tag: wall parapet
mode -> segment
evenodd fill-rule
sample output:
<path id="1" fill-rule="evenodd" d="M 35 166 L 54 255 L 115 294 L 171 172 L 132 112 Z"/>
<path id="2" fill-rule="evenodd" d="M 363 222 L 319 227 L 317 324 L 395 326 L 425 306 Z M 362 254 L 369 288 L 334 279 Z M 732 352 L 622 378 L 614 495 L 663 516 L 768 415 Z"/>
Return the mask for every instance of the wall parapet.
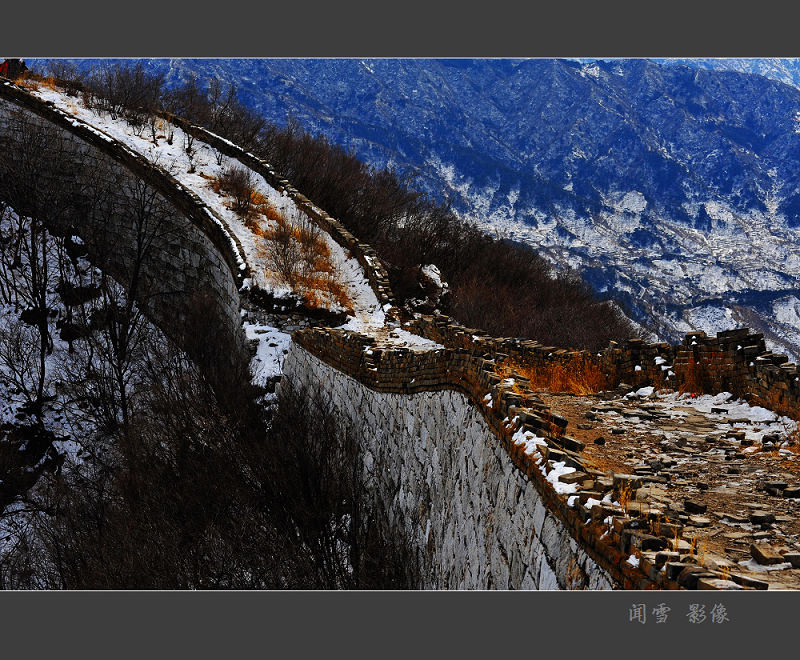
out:
<path id="1" fill-rule="evenodd" d="M 194 224 L 210 238 L 224 259 L 240 286 L 248 274 L 243 248 L 237 239 L 214 214 L 196 193 L 188 189 L 169 173 L 108 135 L 58 108 L 50 101 L 43 100 L 29 93 L 23 88 L 7 80 L 1 80 L 0 85 L 0 97 L 32 112 L 62 129 L 67 131 L 111 157 L 155 189 L 173 204 Z"/>
<path id="2" fill-rule="evenodd" d="M 767 351 L 762 333 L 753 333 L 747 328 L 722 331 L 712 338 L 701 331 L 687 332 L 681 344 L 673 345 L 662 342 L 648 342 L 635 338 L 620 342 L 613 342 L 601 352 L 577 351 L 544 345 L 532 340 L 512 338 L 492 338 L 483 331 L 464 327 L 444 315 L 419 315 L 406 326 L 413 332 L 444 345 L 466 351 L 474 355 L 502 355 L 512 364 L 545 370 L 559 363 L 574 364 L 576 357 L 593 365 L 604 375 L 607 389 L 617 388 L 622 382 L 633 387 L 655 386 L 660 389 L 713 393 L 728 391 L 756 405 L 760 405 L 795 419 L 800 419 L 800 380 L 797 365 L 788 361 L 788 356 Z"/>

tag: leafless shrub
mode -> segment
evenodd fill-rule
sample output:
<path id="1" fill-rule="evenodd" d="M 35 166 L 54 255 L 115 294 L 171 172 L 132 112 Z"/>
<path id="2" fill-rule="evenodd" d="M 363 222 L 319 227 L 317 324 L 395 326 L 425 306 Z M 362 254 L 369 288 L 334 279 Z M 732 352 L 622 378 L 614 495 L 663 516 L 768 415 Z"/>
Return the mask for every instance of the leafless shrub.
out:
<path id="1" fill-rule="evenodd" d="M 418 564 L 407 541 L 393 537 L 379 512 L 368 507 L 358 480 L 358 447 L 340 428 L 324 399 L 282 389 L 281 403 L 266 430 L 257 406 L 223 404 L 207 377 L 183 354 L 161 342 L 153 346 L 140 370 L 147 383 L 127 430 L 118 434 L 113 452 L 102 457 L 90 447 L 82 464 L 66 464 L 60 473 L 46 475 L 25 503 L 26 513 L 5 521 L 15 532 L 0 561 L 0 582 L 14 588 L 86 589 L 413 588 L 419 586 Z"/>
<path id="2" fill-rule="evenodd" d="M 411 272 L 421 264 L 435 263 L 450 286 L 450 304 L 442 309 L 467 326 L 480 327 L 495 335 L 530 337 L 549 344 L 594 350 L 606 347 L 609 340 L 637 336 L 637 332 L 616 308 L 597 298 L 575 273 L 557 274 L 531 247 L 490 237 L 474 225 L 458 218 L 446 205 L 437 204 L 410 189 L 409 182 L 388 171 L 374 171 L 344 149 L 303 131 L 296 121 L 290 120 L 285 127 L 269 126 L 263 130 L 258 152 L 307 195 L 346 225 L 350 231 L 373 246 L 388 267 L 394 291 L 400 302 L 420 295 Z"/>
<path id="3" fill-rule="evenodd" d="M 84 83 L 90 89 L 94 106 L 109 113 L 112 118 L 123 117 L 140 135 L 149 121 L 154 121 L 155 115 L 161 104 L 164 80 L 163 74 L 154 74 L 147 72 L 142 63 L 138 62 L 133 66 L 116 63 L 105 66 L 93 72 Z"/>
<path id="4" fill-rule="evenodd" d="M 267 254 L 267 262 L 269 266 L 278 276 L 279 280 L 294 290 L 296 289 L 299 275 L 297 269 L 301 256 L 300 244 L 295 239 L 292 225 L 281 217 L 276 223 L 276 227 L 268 233 Z"/>
<path id="5" fill-rule="evenodd" d="M 248 169 L 243 167 L 232 165 L 224 170 L 218 179 L 219 184 L 221 189 L 232 198 L 233 204 L 232 210 L 242 218 L 248 218 L 251 214 L 253 209 L 254 181 L 252 172 Z"/>

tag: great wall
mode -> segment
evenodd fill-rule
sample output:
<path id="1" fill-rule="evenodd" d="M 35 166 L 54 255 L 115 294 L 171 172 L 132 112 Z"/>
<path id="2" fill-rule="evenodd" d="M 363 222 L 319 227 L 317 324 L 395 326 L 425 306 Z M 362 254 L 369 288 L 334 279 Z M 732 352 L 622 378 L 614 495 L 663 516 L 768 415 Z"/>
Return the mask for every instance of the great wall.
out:
<path id="1" fill-rule="evenodd" d="M 464 328 L 446 316 L 403 316 L 395 306 L 388 277 L 375 252 L 281 178 L 266 162 L 205 130 L 173 117 L 176 124 L 254 171 L 357 258 L 386 316 L 385 328 L 374 334 L 319 327 L 297 330 L 283 366 L 283 386 L 303 387 L 326 393 L 341 424 L 359 439 L 362 484 L 375 512 L 391 530 L 412 541 L 423 568 L 424 588 L 449 589 L 767 589 L 771 574 L 754 574 L 715 554 L 705 557 L 684 532 L 699 525 L 687 503 L 681 512 L 649 505 L 645 494 L 655 484 L 674 487 L 673 500 L 680 499 L 682 485 L 658 470 L 599 470 L 587 456 L 603 449 L 566 432 L 570 422 L 529 377 L 555 369 L 589 369 L 602 377 L 604 390 L 621 394 L 645 387 L 715 393 L 724 391 L 794 419 L 800 414 L 800 385 L 795 364 L 766 350 L 763 337 L 740 328 L 711 337 L 691 332 L 679 346 L 630 339 L 596 354 L 566 350 L 512 338 L 493 338 L 476 329 Z M 170 335 L 183 338 L 199 302 L 224 331 L 216 353 L 199 356 L 206 361 L 247 350 L 241 324 L 245 276 L 260 264 L 249 263 L 231 232 L 198 197 L 163 170 L 103 133 L 7 81 L 0 86 L 0 135 L 14 132 L 20 121 L 47 122 L 65 140 L 82 144 L 81 155 L 109 165 L 129 178 L 141 178 L 157 189 L 169 208 L 169 231 L 164 232 L 148 270 L 156 303 L 147 309 L 155 322 Z M 95 239 L 105 233 L 90 216 L 73 230 L 94 246 L 94 256 L 112 273 L 125 269 L 132 251 L 114 249 L 115 259 L 102 261 L 109 245 Z M 773 582 L 772 587 L 800 587 L 800 552 L 789 546 L 758 563 L 788 566 L 781 572 L 793 577 Z M 115 248 L 133 239 L 130 218 L 114 215 Z M 775 482 L 769 495 L 782 503 L 797 502 L 796 484 Z M 768 529 L 775 521 L 755 516 L 742 522 Z M 720 438 L 737 447 L 745 447 L 735 434 Z M 424 340 L 401 346 L 408 332 Z M 158 282 L 172 282 L 159 291 Z"/>

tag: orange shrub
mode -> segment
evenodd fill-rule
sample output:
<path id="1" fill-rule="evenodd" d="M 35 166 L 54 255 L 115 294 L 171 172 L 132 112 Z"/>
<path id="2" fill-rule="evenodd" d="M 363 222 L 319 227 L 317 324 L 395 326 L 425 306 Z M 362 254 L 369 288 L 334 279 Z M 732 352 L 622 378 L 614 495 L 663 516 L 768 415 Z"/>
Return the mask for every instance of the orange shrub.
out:
<path id="1" fill-rule="evenodd" d="M 694 393 L 703 393 L 705 389 L 700 372 L 699 366 L 693 357 L 689 357 L 689 361 L 683 374 L 684 378 L 679 387 L 679 394 Z"/>
<path id="2" fill-rule="evenodd" d="M 566 392 L 579 395 L 592 394 L 607 388 L 608 382 L 600 367 L 585 355 L 575 354 L 565 358 L 552 361 L 541 367 L 534 367 L 526 365 L 517 367 L 517 371 L 524 377 L 528 379 L 532 390 L 546 390 L 552 392 Z"/>
<path id="3" fill-rule="evenodd" d="M 336 303 L 351 314 L 353 313 L 352 304 L 345 287 L 331 276 L 313 276 L 301 276 L 298 281 L 298 288 L 306 305 L 310 307 L 317 307 L 327 301 Z"/>

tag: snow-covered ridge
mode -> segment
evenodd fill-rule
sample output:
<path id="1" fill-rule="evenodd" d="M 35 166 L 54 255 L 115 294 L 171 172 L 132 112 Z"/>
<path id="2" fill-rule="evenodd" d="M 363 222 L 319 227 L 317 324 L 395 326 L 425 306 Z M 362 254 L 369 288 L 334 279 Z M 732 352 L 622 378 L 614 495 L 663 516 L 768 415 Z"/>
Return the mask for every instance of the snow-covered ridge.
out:
<path id="1" fill-rule="evenodd" d="M 352 254 L 355 259 L 348 259 L 343 268 L 350 271 L 343 279 L 348 283 L 353 281 L 353 275 L 360 283 L 362 274 L 366 276 L 368 283 L 380 304 L 376 308 L 370 298 L 362 308 L 369 308 L 370 314 L 379 307 L 386 313 L 393 305 L 394 300 L 388 281 L 388 276 L 373 249 L 353 236 L 346 228 L 298 191 L 286 179 L 281 179 L 270 165 L 250 152 L 246 152 L 237 145 L 205 128 L 190 123 L 178 117 L 170 116 L 173 122 L 183 130 L 198 137 L 219 153 L 224 154 L 250 170 L 263 179 L 267 186 L 280 195 L 279 204 L 288 204 L 292 202 L 295 206 L 286 214 L 295 219 L 302 218 L 317 225 L 346 253 Z M 359 290 L 352 291 L 359 297 L 363 297 Z M 356 275 L 360 267 L 363 273 Z M 375 326 L 376 319 L 370 324 Z M 384 323 L 382 318 L 378 324 Z M 276 203 L 274 197 L 271 202 Z"/>
<path id="2" fill-rule="evenodd" d="M 192 196 L 201 204 L 210 221 L 224 230 L 236 252 L 243 289 L 254 287 L 266 290 L 278 297 L 289 295 L 291 291 L 271 277 L 264 265 L 264 243 L 225 205 L 225 200 L 208 185 L 209 181 L 217 177 L 233 159 L 220 158 L 215 148 L 199 140 L 195 144 L 195 152 L 190 160 L 183 147 L 185 136 L 180 125 L 174 125 L 172 145 L 165 139 L 158 139 L 156 144 L 144 135 L 137 135 L 126 122 L 84 107 L 79 100 L 47 87 L 42 86 L 29 92 L 46 102 L 52 109 L 76 127 L 80 126 L 108 142 L 115 142 L 122 149 L 136 157 L 144 157 L 175 182 L 176 189 Z M 347 255 L 345 250 L 329 236 L 324 236 L 337 274 L 345 286 L 353 307 L 354 319 L 362 328 L 383 326 L 384 310 L 374 294 L 358 260 Z M 270 184 L 278 177 L 272 169 L 252 154 L 242 152 L 246 158 L 238 159 L 240 164 L 247 166 L 246 160 L 259 162 L 264 166 L 266 177 L 251 168 L 256 192 L 291 223 L 301 223 L 304 212 L 290 193 L 297 193 L 287 184 L 278 188 Z M 242 151 L 231 142 L 202 129 L 194 128 L 205 132 L 209 138 L 227 144 L 231 150 Z M 320 215 L 327 215 L 318 207 L 308 202 L 308 208 Z M 267 221 L 265 231 L 274 228 Z"/>

